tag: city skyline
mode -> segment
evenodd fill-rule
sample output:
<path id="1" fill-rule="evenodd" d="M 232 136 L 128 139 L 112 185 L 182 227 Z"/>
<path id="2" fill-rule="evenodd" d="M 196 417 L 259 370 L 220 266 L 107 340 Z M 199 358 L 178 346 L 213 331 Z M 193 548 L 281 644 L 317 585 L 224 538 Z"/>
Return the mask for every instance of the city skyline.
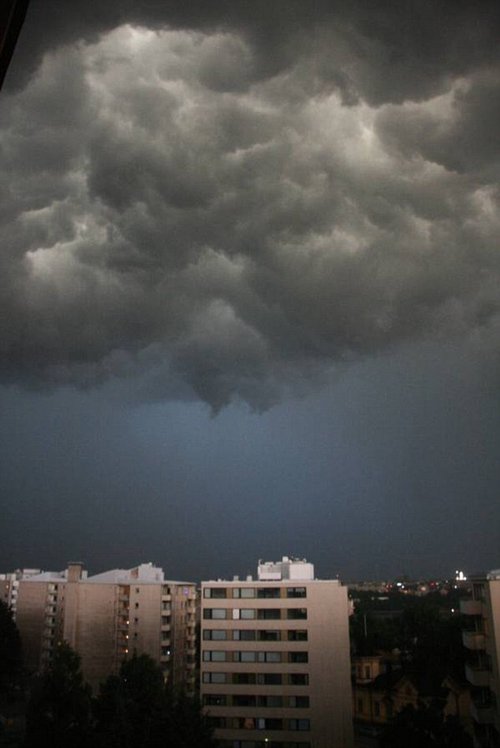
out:
<path id="1" fill-rule="evenodd" d="M 78 557 L 92 570 L 155 561 L 173 578 L 199 579 L 251 572 L 251 560 L 297 554 L 314 559 L 320 577 L 344 579 L 450 576 L 457 567 L 472 573 L 500 566 L 499 372 L 500 276 L 498 229 L 499 10 L 496 3 L 353 3 L 249 3 L 110 2 L 98 10 L 79 0 L 63 7 L 54 0 L 32 0 L 0 97 L 0 263 L 0 509 L 2 516 L 1 571 L 29 565 L 57 570 Z"/>

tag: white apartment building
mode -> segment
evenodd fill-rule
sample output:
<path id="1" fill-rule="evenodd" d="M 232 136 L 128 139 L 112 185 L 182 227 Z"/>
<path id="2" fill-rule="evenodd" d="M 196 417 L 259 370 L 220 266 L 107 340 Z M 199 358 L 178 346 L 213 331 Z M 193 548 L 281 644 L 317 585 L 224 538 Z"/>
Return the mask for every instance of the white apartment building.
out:
<path id="1" fill-rule="evenodd" d="M 166 580 L 162 569 L 150 564 L 142 564 L 132 569 L 115 569 L 89 577 L 80 563 L 70 563 L 64 572 L 46 572 L 20 581 L 17 603 L 17 622 L 22 639 L 26 667 L 31 671 L 37 671 L 49 661 L 58 642 L 65 640 L 80 654 L 84 678 L 94 689 L 111 674 L 117 673 L 123 661 L 134 654 L 148 654 L 162 669 L 165 680 L 190 692 L 194 691 L 196 679 L 196 586 L 192 583 Z"/>
<path id="2" fill-rule="evenodd" d="M 489 572 L 484 576 L 471 578 L 472 598 L 461 600 L 461 612 L 464 616 L 465 626 L 462 636 L 466 652 L 466 660 L 465 675 L 472 688 L 471 716 L 473 721 L 475 746 L 482 748 L 498 748 L 500 742 L 500 569 Z"/>
<path id="3" fill-rule="evenodd" d="M 313 565 L 304 560 L 283 557 L 281 562 L 259 562 L 257 578 L 209 581 L 202 583 L 201 666 L 201 694 L 204 707 L 215 729 L 215 737 L 227 748 L 351 748 L 353 742 L 348 620 L 349 613 L 347 591 L 338 580 L 315 580 Z"/>

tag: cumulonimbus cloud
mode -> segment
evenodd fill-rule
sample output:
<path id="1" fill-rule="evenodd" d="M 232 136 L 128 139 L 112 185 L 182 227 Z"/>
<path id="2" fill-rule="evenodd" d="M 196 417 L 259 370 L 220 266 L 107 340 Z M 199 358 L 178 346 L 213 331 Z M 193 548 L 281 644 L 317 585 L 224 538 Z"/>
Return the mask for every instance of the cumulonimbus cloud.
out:
<path id="1" fill-rule="evenodd" d="M 92 385 L 111 377 L 143 377 L 146 397 L 201 397 L 217 409 L 237 396 L 261 408 L 342 360 L 427 335 L 467 332 L 494 319 L 499 308 L 496 118 L 499 74 L 486 53 L 469 52 L 469 68 L 451 55 L 441 60 L 429 35 L 429 63 L 410 80 L 399 80 L 397 52 L 391 87 L 387 82 L 389 31 L 367 33 L 362 14 L 331 26 L 335 49 L 329 49 L 327 35 L 318 29 L 315 46 L 292 28 L 282 38 L 280 63 L 273 66 L 262 52 L 265 39 L 251 23 L 208 23 L 202 28 L 128 24 L 102 31 L 99 37 L 51 48 L 25 83 L 4 96 L 0 118 L 2 280 L 0 333 L 3 381 Z M 295 57 L 286 44 L 297 37 Z"/>

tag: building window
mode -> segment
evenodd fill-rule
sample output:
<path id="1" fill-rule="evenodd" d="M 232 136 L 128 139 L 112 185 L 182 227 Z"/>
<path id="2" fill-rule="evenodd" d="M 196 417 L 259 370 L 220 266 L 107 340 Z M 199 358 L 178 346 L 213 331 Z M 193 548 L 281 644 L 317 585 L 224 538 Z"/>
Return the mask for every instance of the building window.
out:
<path id="1" fill-rule="evenodd" d="M 311 730 L 310 729 L 310 719 L 290 719 L 289 722 L 289 730 L 307 731 Z"/>
<path id="2" fill-rule="evenodd" d="M 363 712 L 363 700 L 360 698 L 358 698 L 357 701 L 357 712 L 360 714 L 364 713 Z"/>
<path id="3" fill-rule="evenodd" d="M 288 630 L 288 641 L 308 641 L 308 634 L 307 630 Z"/>
<path id="4" fill-rule="evenodd" d="M 287 597 L 290 598 L 304 598 L 307 596 L 306 589 L 305 587 L 291 587 L 287 588 Z"/>
<path id="5" fill-rule="evenodd" d="M 203 701 L 204 705 L 211 706 L 225 706 L 227 702 L 227 696 L 220 694 L 205 694 Z"/>
<path id="6" fill-rule="evenodd" d="M 309 708 L 310 705 L 309 696 L 289 696 L 289 706 L 292 708 Z"/>
<path id="7" fill-rule="evenodd" d="M 227 631 L 223 630 L 211 629 L 205 629 L 203 632 L 203 640 L 227 640 Z"/>
<path id="8" fill-rule="evenodd" d="M 263 620 L 279 620 L 281 616 L 281 612 L 280 609 L 259 609 L 257 612 L 257 618 Z"/>
<path id="9" fill-rule="evenodd" d="M 297 652 L 290 652 L 289 655 L 289 659 L 288 657 L 290 663 L 307 663 L 308 661 L 308 653 L 306 652 L 301 651 Z"/>
<path id="10" fill-rule="evenodd" d="M 255 673 L 234 673 L 232 676 L 232 683 L 236 685 L 247 685 L 256 683 L 256 677 Z"/>
<path id="11" fill-rule="evenodd" d="M 279 695 L 266 695 L 262 696 L 257 696 L 257 707 L 277 708 L 281 708 L 283 705 L 283 697 Z"/>
<path id="12" fill-rule="evenodd" d="M 381 710 L 380 709 L 380 702 L 374 702 L 374 713 L 376 717 L 380 717 Z"/>
<path id="13" fill-rule="evenodd" d="M 213 619 L 222 620 L 226 618 L 226 608 L 206 608 L 203 612 L 203 619 Z"/>
<path id="14" fill-rule="evenodd" d="M 259 641 L 280 641 L 280 630 L 259 630 L 257 633 L 257 637 Z"/>
<path id="15" fill-rule="evenodd" d="M 281 662 L 282 658 L 282 652 L 258 652 L 258 661 L 261 662 L 273 663 L 277 663 Z"/>
<path id="16" fill-rule="evenodd" d="M 204 672 L 202 678 L 204 683 L 221 684 L 226 683 L 226 677 L 227 677 L 226 673 Z"/>
<path id="17" fill-rule="evenodd" d="M 290 620 L 303 620 L 307 619 L 307 608 L 291 608 L 287 610 L 287 618 Z"/>
<path id="18" fill-rule="evenodd" d="M 203 661 L 208 662 L 225 662 L 227 658 L 225 651 L 207 650 L 203 652 Z"/>
<path id="19" fill-rule="evenodd" d="M 234 695 L 232 701 L 232 706 L 243 707 L 252 707 L 256 706 L 256 696 L 252 695 Z"/>
<path id="20" fill-rule="evenodd" d="M 256 725 L 257 729 L 262 730 L 283 730 L 283 720 L 276 718 L 256 718 Z"/>
<path id="21" fill-rule="evenodd" d="M 233 640 L 250 641 L 254 641 L 256 638 L 256 632 L 253 630 L 233 630 Z"/>
<path id="22" fill-rule="evenodd" d="M 227 588 L 204 588 L 204 598 L 221 599 L 225 599 L 227 596 Z"/>
<path id="23" fill-rule="evenodd" d="M 241 609 L 240 614 L 241 619 L 246 620 L 255 619 L 256 617 L 256 611 L 255 609 L 251 609 L 247 608 L 249 609 Z"/>
<path id="24" fill-rule="evenodd" d="M 252 651 L 244 652 L 234 652 L 233 657 L 234 661 L 239 662 L 256 662 L 256 652 Z"/>
<path id="25" fill-rule="evenodd" d="M 250 587 L 246 587 L 242 588 L 233 588 L 233 598 L 247 598 L 247 599 L 255 597 L 255 589 Z"/>
<path id="26" fill-rule="evenodd" d="M 280 588 L 266 587 L 256 589 L 258 598 L 270 599 L 279 598 L 280 596 Z"/>
<path id="27" fill-rule="evenodd" d="M 266 685 L 273 686 L 282 685 L 283 679 L 282 674 L 276 673 L 264 673 L 257 675 L 257 684 L 262 685 Z"/>
<path id="28" fill-rule="evenodd" d="M 365 672 L 365 679 L 370 679 L 371 677 L 371 671 L 370 666 L 365 666 L 364 670 Z"/>
<path id="29" fill-rule="evenodd" d="M 289 676 L 289 681 L 290 685 L 296 685 L 305 686 L 309 684 L 309 675 L 301 673 L 291 673 Z"/>

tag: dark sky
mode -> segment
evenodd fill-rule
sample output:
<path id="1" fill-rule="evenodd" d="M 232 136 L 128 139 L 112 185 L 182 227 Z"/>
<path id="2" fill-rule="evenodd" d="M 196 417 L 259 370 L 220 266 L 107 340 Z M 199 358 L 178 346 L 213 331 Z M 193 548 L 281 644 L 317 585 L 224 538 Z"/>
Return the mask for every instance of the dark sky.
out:
<path id="1" fill-rule="evenodd" d="M 258 557 L 308 556 L 322 576 L 340 574 L 344 579 L 399 575 L 438 575 L 496 567 L 500 564 L 500 349 L 499 159 L 500 149 L 499 3 L 495 2 L 255 1 L 209 2 L 33 0 L 0 100 L 0 474 L 1 478 L 0 571 L 26 565 L 61 569 L 70 558 L 82 558 L 92 571 L 153 560 L 172 577 L 196 578 L 253 572 Z"/>

